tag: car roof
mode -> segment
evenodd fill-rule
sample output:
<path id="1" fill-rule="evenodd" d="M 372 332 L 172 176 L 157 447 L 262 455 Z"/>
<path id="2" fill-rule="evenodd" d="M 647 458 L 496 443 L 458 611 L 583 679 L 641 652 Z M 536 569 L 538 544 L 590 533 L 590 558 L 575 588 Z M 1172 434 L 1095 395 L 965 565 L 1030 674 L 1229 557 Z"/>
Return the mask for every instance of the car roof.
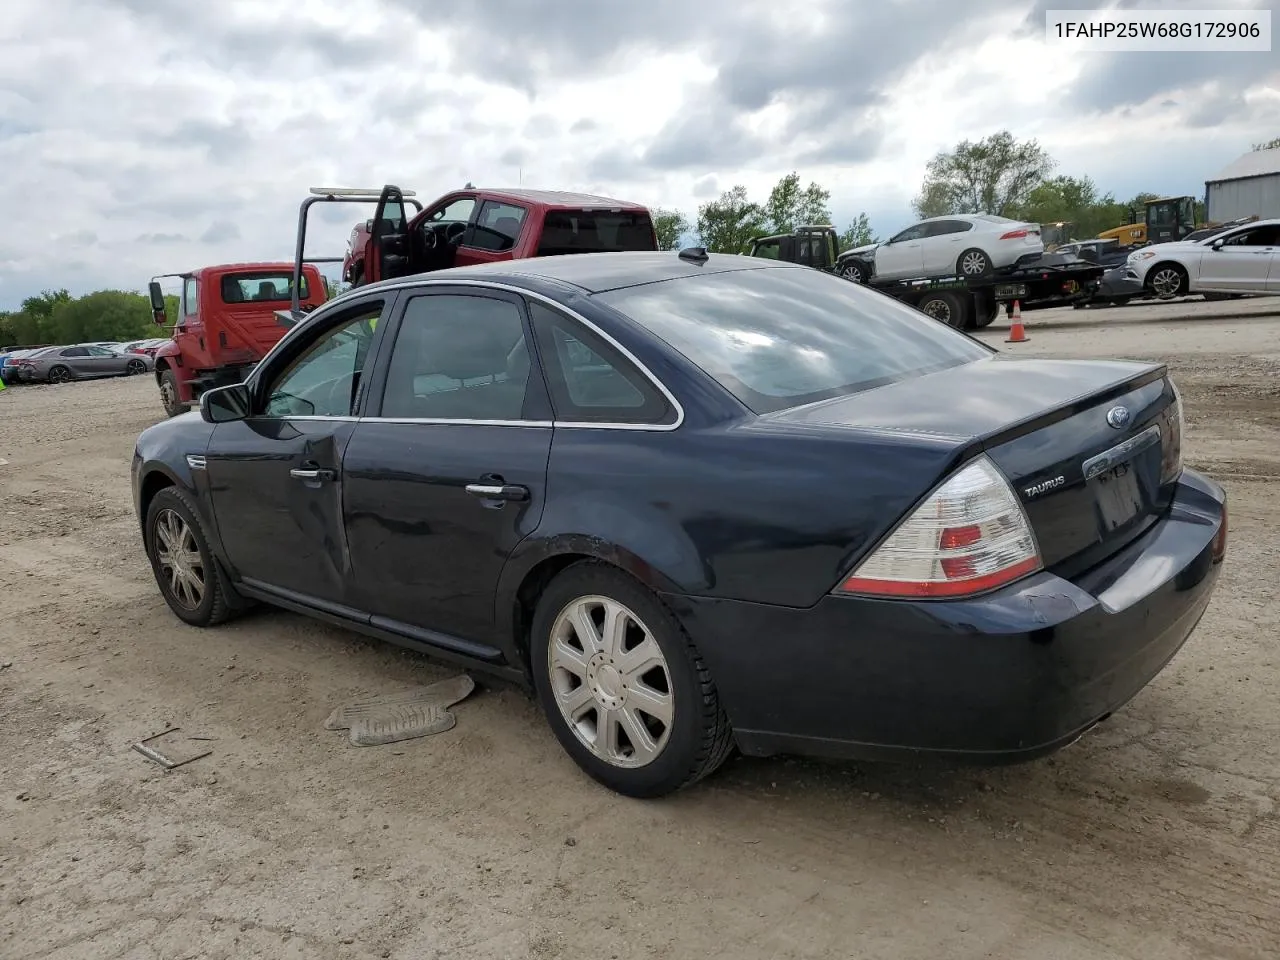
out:
<path id="1" fill-rule="evenodd" d="M 530 282 L 547 281 L 575 287 L 589 294 L 685 277 L 736 271 L 766 269 L 811 269 L 783 261 L 729 254 L 709 254 L 705 261 L 683 259 L 674 251 L 637 251 L 575 254 L 530 258 L 452 268 L 406 277 L 395 278 L 356 288 L 361 291 L 400 286 L 412 281 L 489 280 L 528 286 Z"/>
<path id="2" fill-rule="evenodd" d="M 554 208 L 579 209 L 586 207 L 594 207 L 640 211 L 648 209 L 641 204 L 592 194 L 564 191 L 543 190 L 515 188 L 474 188 L 475 192 L 485 198 L 507 199 Z"/>

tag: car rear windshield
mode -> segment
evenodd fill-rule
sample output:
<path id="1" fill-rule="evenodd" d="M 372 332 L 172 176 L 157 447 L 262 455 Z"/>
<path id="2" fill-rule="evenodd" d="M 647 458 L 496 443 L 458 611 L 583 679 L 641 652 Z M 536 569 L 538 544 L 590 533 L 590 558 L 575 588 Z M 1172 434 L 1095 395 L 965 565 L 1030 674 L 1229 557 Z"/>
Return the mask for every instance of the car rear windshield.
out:
<path id="1" fill-rule="evenodd" d="M 940 322 L 881 293 L 824 272 L 806 268 L 772 267 L 708 274 L 641 285 L 600 294 L 596 297 L 657 335 L 706 372 L 754 413 L 764 414 L 923 375 L 990 356 L 993 351 Z"/>
<path id="2" fill-rule="evenodd" d="M 537 256 L 549 256 L 585 252 L 652 251 L 657 249 L 652 223 L 648 213 L 635 211 L 581 210 L 550 210 L 545 215 Z"/>
<path id="3" fill-rule="evenodd" d="M 221 292 L 223 303 L 234 304 L 249 302 L 265 302 L 292 301 L 292 277 L 290 273 L 238 273 L 224 275 L 221 280 Z M 305 300 L 309 297 L 307 278 L 304 273 L 301 280 L 300 300 Z"/>

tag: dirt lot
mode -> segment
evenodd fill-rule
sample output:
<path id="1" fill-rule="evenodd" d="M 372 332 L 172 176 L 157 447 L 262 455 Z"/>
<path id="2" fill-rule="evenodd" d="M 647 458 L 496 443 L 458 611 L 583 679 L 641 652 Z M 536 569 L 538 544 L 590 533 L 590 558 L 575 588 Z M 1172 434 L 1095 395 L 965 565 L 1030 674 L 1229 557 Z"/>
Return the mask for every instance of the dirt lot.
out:
<path id="1" fill-rule="evenodd" d="M 0 957 L 37 958 L 313 958 L 798 957 L 951 958 L 1254 958 L 1280 954 L 1280 548 L 1280 300 L 1027 313 L 1031 342 L 1008 348 L 1027 355 L 1160 357 L 1174 368 L 1189 412 L 1188 460 L 1224 481 L 1232 500 L 1233 537 L 1220 589 L 1197 634 L 1163 674 L 1128 707 L 1056 758 L 997 771 L 734 760 L 706 784 L 663 803 L 628 802 L 589 783 L 561 752 L 533 704 L 515 690 L 487 687 L 458 707 L 458 727 L 440 736 L 379 748 L 357 748 L 321 726 L 331 709 L 358 695 L 393 691 L 448 672 L 418 657 L 285 613 L 261 613 L 208 633 L 184 627 L 164 607 L 143 557 L 129 499 L 128 460 L 136 434 L 161 415 L 155 387 L 145 379 L 11 389 L 0 394 Z M 169 723 L 211 740 L 212 756 L 166 774 L 128 747 Z"/>

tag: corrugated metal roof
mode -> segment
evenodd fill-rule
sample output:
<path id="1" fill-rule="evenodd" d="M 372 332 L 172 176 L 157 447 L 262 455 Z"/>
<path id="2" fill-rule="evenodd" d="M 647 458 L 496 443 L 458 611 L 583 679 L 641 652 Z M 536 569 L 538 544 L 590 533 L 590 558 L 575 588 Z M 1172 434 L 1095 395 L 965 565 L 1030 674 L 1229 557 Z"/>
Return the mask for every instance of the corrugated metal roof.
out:
<path id="1" fill-rule="evenodd" d="M 1250 177 L 1280 173 L 1280 147 L 1271 149 L 1246 153 L 1206 182 L 1211 183 Z"/>

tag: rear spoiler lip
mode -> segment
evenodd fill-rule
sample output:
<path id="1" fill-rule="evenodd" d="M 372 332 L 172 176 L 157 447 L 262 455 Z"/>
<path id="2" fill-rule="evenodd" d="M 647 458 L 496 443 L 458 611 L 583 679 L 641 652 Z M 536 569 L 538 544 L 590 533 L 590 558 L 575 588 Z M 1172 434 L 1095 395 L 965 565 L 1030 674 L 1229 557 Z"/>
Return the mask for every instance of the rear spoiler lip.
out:
<path id="1" fill-rule="evenodd" d="M 1154 382 L 1168 378 L 1168 366 L 1163 363 L 1152 363 L 1146 369 L 1117 381 L 1112 385 L 982 436 L 973 438 L 961 447 L 956 458 L 956 463 L 962 462 L 976 455 L 1076 415 L 1086 409 L 1119 397 Z"/>

